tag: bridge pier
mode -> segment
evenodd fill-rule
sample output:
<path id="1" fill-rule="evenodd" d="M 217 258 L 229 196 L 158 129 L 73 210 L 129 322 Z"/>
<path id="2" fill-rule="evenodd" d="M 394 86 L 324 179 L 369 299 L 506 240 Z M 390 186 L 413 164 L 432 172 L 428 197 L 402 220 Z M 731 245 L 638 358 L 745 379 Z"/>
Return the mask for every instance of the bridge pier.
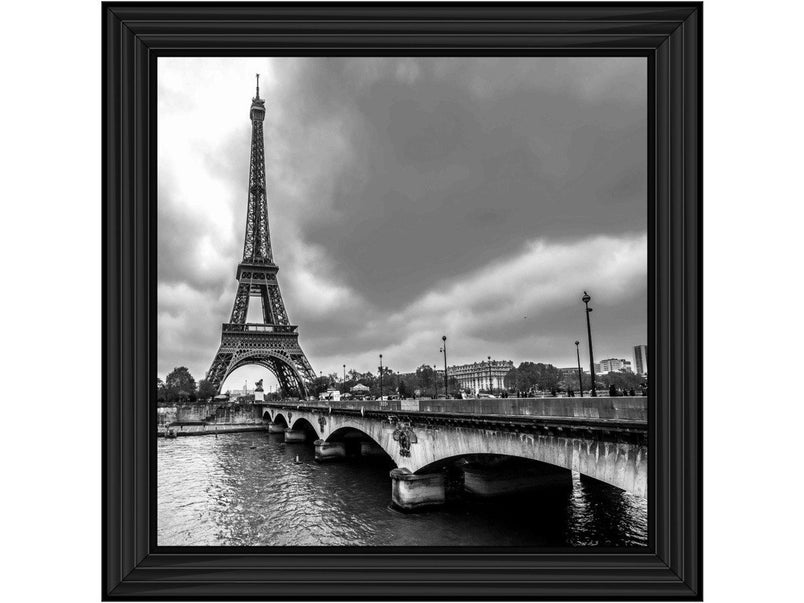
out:
<path id="1" fill-rule="evenodd" d="M 304 430 L 295 430 L 288 428 L 284 430 L 284 439 L 286 443 L 301 443 L 306 441 L 306 434 Z"/>
<path id="2" fill-rule="evenodd" d="M 284 433 L 285 429 L 283 425 L 275 423 L 270 423 L 268 426 L 268 430 L 269 434 L 273 434 Z"/>
<path id="3" fill-rule="evenodd" d="M 469 494 L 479 497 L 492 497 L 556 487 L 571 487 L 572 479 L 570 470 L 545 465 L 544 467 L 524 467 L 515 465 L 507 466 L 503 464 L 495 466 L 472 463 L 468 463 L 463 467 L 464 479 L 464 488 Z"/>
<path id="4" fill-rule="evenodd" d="M 360 456 L 382 456 L 386 455 L 385 451 L 379 445 L 372 441 L 360 441 Z"/>
<path id="5" fill-rule="evenodd" d="M 329 442 L 319 439 L 314 442 L 315 448 L 315 461 L 322 462 L 345 459 L 346 455 L 346 449 L 343 442 Z"/>
<path id="6" fill-rule="evenodd" d="M 410 511 L 431 506 L 444 504 L 446 497 L 446 491 L 444 474 L 440 472 L 420 475 L 411 473 L 407 468 L 395 468 L 390 473 L 392 484 L 392 502 L 398 508 L 405 511 Z"/>

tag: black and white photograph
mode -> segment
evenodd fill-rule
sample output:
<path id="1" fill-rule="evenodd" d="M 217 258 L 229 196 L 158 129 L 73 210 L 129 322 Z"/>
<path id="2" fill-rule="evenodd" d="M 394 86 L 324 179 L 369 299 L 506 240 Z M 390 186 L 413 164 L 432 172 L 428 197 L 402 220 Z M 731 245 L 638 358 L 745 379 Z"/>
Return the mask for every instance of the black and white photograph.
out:
<path id="1" fill-rule="evenodd" d="M 217 58 L 159 57 L 157 76 L 157 545 L 161 547 L 422 546 L 645 548 L 648 544 L 648 415 L 651 402 L 648 333 L 648 75 L 645 57 L 279 57 Z"/>

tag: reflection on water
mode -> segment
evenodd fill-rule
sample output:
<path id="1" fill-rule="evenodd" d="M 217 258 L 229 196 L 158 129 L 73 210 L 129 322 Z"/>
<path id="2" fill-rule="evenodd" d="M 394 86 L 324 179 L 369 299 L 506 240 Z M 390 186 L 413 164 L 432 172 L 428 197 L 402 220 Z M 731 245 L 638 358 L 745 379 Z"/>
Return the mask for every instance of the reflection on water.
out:
<path id="1" fill-rule="evenodd" d="M 469 501 L 413 515 L 398 512 L 390 507 L 391 482 L 387 472 L 393 466 L 382 460 L 359 458 L 340 463 L 316 464 L 311 445 L 285 444 L 281 434 L 249 433 L 158 440 L 158 544 L 162 546 L 308 546 L 312 545 L 455 546 L 645 546 L 647 542 L 647 501 L 595 481 L 573 475 L 572 488 L 490 502 Z"/>

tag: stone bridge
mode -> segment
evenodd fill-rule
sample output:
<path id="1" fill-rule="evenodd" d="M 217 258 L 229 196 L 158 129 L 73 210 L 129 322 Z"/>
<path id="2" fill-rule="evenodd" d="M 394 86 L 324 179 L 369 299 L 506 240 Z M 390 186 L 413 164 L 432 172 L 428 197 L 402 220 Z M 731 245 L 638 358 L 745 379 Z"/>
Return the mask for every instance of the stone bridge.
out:
<path id="1" fill-rule="evenodd" d="M 642 497 L 647 495 L 648 452 L 647 433 L 648 398 L 644 397 L 602 397 L 592 398 L 437 400 L 271 402 L 261 405 L 260 410 L 272 433 L 284 433 L 286 443 L 314 441 L 317 461 L 344 459 L 348 454 L 387 455 L 398 467 L 391 472 L 393 501 L 399 508 L 410 509 L 444 502 L 447 468 L 461 468 L 465 490 L 477 495 L 495 495 L 570 479 L 570 470 L 607 483 Z M 538 463 L 517 464 L 516 459 L 527 459 Z"/>

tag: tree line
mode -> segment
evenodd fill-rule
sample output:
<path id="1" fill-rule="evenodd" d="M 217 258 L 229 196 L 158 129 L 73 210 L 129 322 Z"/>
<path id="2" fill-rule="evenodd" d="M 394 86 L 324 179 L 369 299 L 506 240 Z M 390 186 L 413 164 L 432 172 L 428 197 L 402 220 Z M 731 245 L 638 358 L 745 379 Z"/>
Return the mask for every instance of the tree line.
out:
<path id="1" fill-rule="evenodd" d="M 422 396 L 444 395 L 443 372 L 440 376 L 431 366 L 422 365 L 411 373 L 400 373 L 389 367 L 383 367 L 381 380 L 379 368 L 376 374 L 372 372 L 361 372 L 349 369 L 344 380 L 343 374 L 333 373 L 326 375 L 321 375 L 314 381 L 312 393 L 316 396 L 330 389 L 336 389 L 342 393 L 353 393 L 351 389 L 360 384 L 368 388 L 364 395 L 368 397 L 376 398 L 380 396 L 381 385 L 383 396 L 398 396 L 402 398 L 410 398 Z M 450 393 L 458 392 L 459 384 L 453 376 L 449 381 Z"/>
<path id="2" fill-rule="evenodd" d="M 166 377 L 164 382 L 157 377 L 157 401 L 169 403 L 184 402 L 192 402 L 214 398 L 217 393 L 216 388 L 204 378 L 197 383 L 187 368 L 182 366 L 174 368 Z"/>
<path id="3" fill-rule="evenodd" d="M 570 395 L 576 395 L 582 385 L 584 392 L 592 389 L 591 374 L 583 373 L 579 384 L 578 371 L 563 372 L 552 364 L 522 362 L 519 366 L 511 369 L 504 378 L 504 383 L 509 392 L 515 392 L 521 395 L 532 395 L 538 393 L 549 393 L 555 396 L 560 392 Z M 647 378 L 628 372 L 611 372 L 604 374 L 596 375 L 595 385 L 597 389 L 608 389 L 610 395 L 637 395 L 647 391 Z"/>
<path id="4" fill-rule="evenodd" d="M 577 395 L 579 387 L 577 372 L 565 373 L 553 365 L 526 361 L 509 371 L 504 378 L 505 390 L 481 390 L 481 392 L 497 395 L 525 396 L 548 393 L 555 396 L 560 392 L 569 395 Z M 413 373 L 398 373 L 389 367 L 382 367 L 382 396 L 397 395 L 402 398 L 444 396 L 443 373 L 439 374 L 430 365 L 421 365 Z M 157 400 L 164 403 L 193 402 L 212 399 L 217 393 L 216 388 L 204 378 L 197 383 L 186 367 L 177 367 L 166 376 L 164 382 L 157 377 Z M 343 393 L 351 393 L 352 388 L 361 384 L 369 389 L 362 395 L 372 398 L 379 398 L 381 385 L 380 372 L 375 373 L 350 370 L 346 373 L 346 379 L 337 373 L 321 374 L 313 381 L 310 394 L 316 396 L 330 389 L 336 389 Z M 608 389 L 609 395 L 638 395 L 647 392 L 647 379 L 629 372 L 611 372 L 606 374 L 596 375 L 596 389 Z M 456 377 L 449 377 L 449 395 L 456 395 L 470 390 L 461 388 Z M 591 375 L 584 373 L 581 378 L 584 392 L 591 390 Z M 273 395 L 266 391 L 267 399 Z M 279 392 L 272 397 L 280 397 Z"/>

